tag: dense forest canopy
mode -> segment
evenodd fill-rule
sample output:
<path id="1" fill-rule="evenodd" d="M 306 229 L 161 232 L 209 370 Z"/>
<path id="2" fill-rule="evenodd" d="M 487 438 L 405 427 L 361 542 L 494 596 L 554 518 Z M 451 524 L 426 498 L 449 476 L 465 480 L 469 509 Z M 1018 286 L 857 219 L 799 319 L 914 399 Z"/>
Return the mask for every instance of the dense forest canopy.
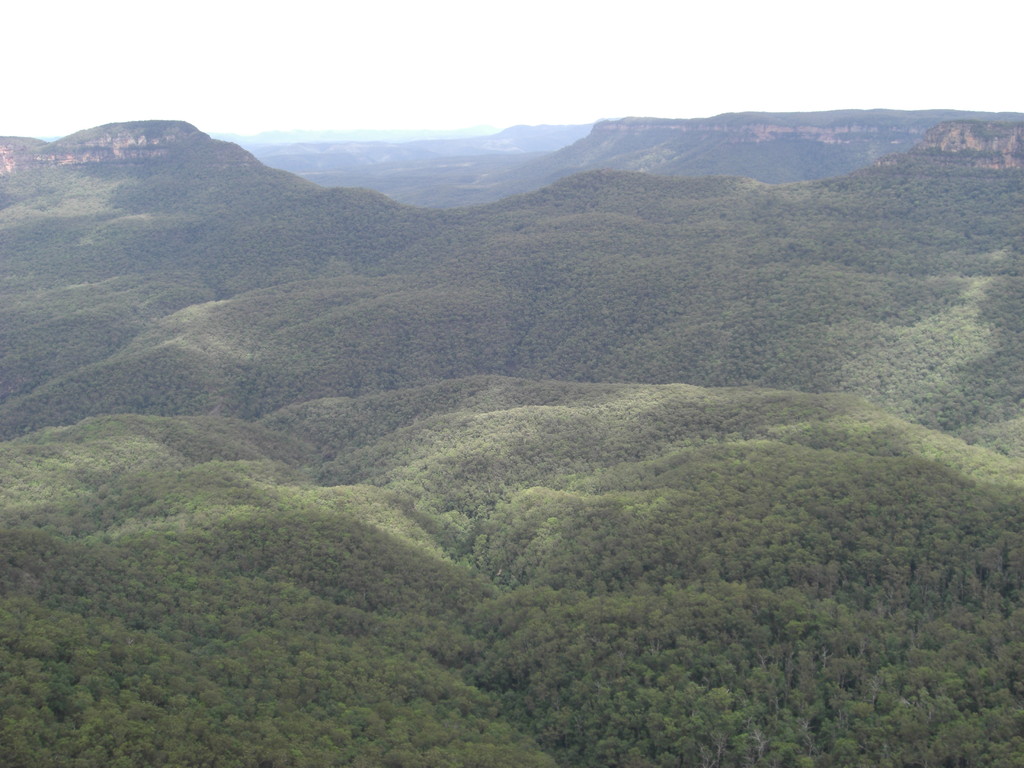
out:
<path id="1" fill-rule="evenodd" d="M 961 123 L 938 130 L 918 148 L 847 175 L 779 186 L 727 175 L 681 178 L 599 169 L 487 205 L 438 211 L 404 206 L 368 190 L 319 188 L 179 122 L 106 125 L 50 143 L 0 139 L 0 451 L 0 761 L 10 766 L 535 766 L 1014 767 L 1024 763 L 1024 332 L 1021 315 L 1024 180 L 1017 123 Z"/>

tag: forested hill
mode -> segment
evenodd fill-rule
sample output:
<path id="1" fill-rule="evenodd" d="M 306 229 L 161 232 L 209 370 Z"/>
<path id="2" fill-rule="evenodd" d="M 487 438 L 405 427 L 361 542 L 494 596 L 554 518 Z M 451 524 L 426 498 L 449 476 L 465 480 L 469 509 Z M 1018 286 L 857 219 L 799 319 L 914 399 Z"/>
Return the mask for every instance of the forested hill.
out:
<path id="1" fill-rule="evenodd" d="M 854 398 L 765 391 L 539 382 L 485 377 L 358 398 L 330 398 L 289 407 L 255 425 L 219 417 L 103 416 L 0 444 L 0 733 L 6 766 L 468 766 L 481 767 L 631 765 L 647 768 L 676 765 L 758 766 L 888 768 L 929 764 L 1013 768 L 1024 759 L 1021 713 L 1024 465 L 888 416 Z"/>
<path id="2" fill-rule="evenodd" d="M 980 121 L 945 123 L 915 149 L 842 177 L 775 186 L 735 176 L 671 177 L 611 170 L 575 174 L 536 192 L 469 209 L 431 210 L 403 206 L 369 190 L 327 189 L 261 165 L 248 153 L 179 121 L 111 124 L 53 142 L 0 138 L 0 765 L 16 768 L 456 767 L 1015 768 L 1024 763 L 1024 366 L 1021 125 Z"/>
<path id="3" fill-rule="evenodd" d="M 745 112 L 689 119 L 631 117 L 599 122 L 583 137 L 555 151 L 536 156 L 496 160 L 464 157 L 424 164 L 396 157 L 385 163 L 353 169 L 289 166 L 268 158 L 267 163 L 294 171 L 310 170 L 303 176 L 327 186 L 368 186 L 404 202 L 435 207 L 450 207 L 491 202 L 507 196 L 532 191 L 572 174 L 589 170 L 612 169 L 687 176 L 736 175 L 773 183 L 813 180 L 845 174 L 870 165 L 882 156 L 906 151 L 922 140 L 928 130 L 943 122 L 974 120 L 1007 122 L 1024 120 L 1024 114 L 933 110 L 907 111 L 875 109 L 796 113 Z"/>
<path id="4" fill-rule="evenodd" d="M 1024 121 L 1024 114 L 969 112 L 950 110 L 899 111 L 877 109 L 795 113 L 730 113 L 707 118 L 667 119 L 635 117 L 599 122 L 587 137 L 512 172 L 503 194 L 535 188 L 576 172 L 604 168 L 642 171 L 667 175 L 737 175 L 772 183 L 819 179 L 848 173 L 869 165 L 882 156 L 907 150 L 922 140 L 928 130 L 943 122 L 975 120 L 990 121 Z"/>
<path id="5" fill-rule="evenodd" d="M 542 191 L 480 208 L 438 211 L 402 207 L 372 192 L 324 189 L 259 165 L 247 154 L 192 130 L 190 141 L 165 142 L 148 162 L 85 162 L 16 170 L 3 178 L 4 292 L 0 427 L 6 434 L 111 411 L 258 416 L 289 403 L 318 397 L 361 394 L 481 373 L 586 381 L 684 382 L 706 386 L 750 385 L 858 393 L 902 415 L 1016 452 L 1020 448 L 1018 398 L 1023 349 L 1016 307 L 1021 286 L 1021 171 L 949 165 L 941 148 L 833 180 L 778 186 L 725 177 L 671 178 L 624 172 L 595 172 L 572 177 Z"/>

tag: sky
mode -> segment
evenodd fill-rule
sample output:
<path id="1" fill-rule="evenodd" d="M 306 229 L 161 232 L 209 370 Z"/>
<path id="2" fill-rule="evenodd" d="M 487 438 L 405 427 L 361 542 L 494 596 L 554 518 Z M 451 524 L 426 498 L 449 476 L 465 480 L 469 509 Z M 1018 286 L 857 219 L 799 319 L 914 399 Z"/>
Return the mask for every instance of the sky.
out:
<path id="1" fill-rule="evenodd" d="M 872 0 L 835 4 L 797 0 L 693 4 L 643 0 L 601 5 L 593 0 L 523 0 L 487 3 L 460 0 L 349 2 L 271 1 L 261 6 L 216 0 L 144 3 L 113 0 L 100 4 L 56 0 L 45 5 L 18 3 L 5 6 L 0 54 L 0 135 L 50 138 L 106 123 L 150 119 L 186 120 L 205 132 L 250 135 L 269 130 L 450 129 L 481 125 L 581 124 L 624 116 L 687 118 L 742 111 L 812 111 L 832 109 L 953 109 L 1024 112 L 1024 91 L 1018 87 L 1019 40 L 1024 4 L 953 11 L 933 4 Z"/>

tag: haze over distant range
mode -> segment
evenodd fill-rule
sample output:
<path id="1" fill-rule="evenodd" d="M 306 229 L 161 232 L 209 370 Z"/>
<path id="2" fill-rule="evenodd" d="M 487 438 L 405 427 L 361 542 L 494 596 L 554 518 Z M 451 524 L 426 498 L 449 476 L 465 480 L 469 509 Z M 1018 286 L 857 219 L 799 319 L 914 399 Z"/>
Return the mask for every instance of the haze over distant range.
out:
<path id="1" fill-rule="evenodd" d="M 269 130 L 383 128 L 458 128 L 475 125 L 582 124 L 629 115 L 685 118 L 739 111 L 809 111 L 856 108 L 1024 111 L 1019 91 L 1008 87 L 1018 65 L 1015 35 L 1022 20 L 1020 7 L 1004 7 L 984 35 L 966 34 L 962 14 L 930 13 L 877 0 L 832 9 L 800 0 L 767 5 L 744 1 L 730 6 L 668 8 L 648 0 L 631 4 L 628 10 L 602 11 L 576 0 L 555 4 L 531 0 L 487 10 L 460 0 L 423 4 L 402 0 L 384 5 L 354 4 L 332 7 L 303 0 L 262 11 L 186 0 L 169 8 L 112 1 L 102 14 L 60 0 L 48 6 L 45 19 L 24 3 L 5 10 L 5 28 L 20 32 L 6 37 L 0 56 L 7 77 L 0 135 L 59 137 L 93 124 L 156 118 L 183 119 L 208 132 L 249 135 Z"/>

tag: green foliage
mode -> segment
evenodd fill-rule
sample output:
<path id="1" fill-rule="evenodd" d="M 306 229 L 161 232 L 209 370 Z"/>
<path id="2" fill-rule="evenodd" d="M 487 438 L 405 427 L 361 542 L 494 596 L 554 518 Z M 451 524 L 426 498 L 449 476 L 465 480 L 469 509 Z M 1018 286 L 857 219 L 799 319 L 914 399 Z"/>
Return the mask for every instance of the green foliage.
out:
<path id="1" fill-rule="evenodd" d="M 492 593 L 486 583 L 446 559 L 406 513 L 381 492 L 315 489 L 270 455 L 295 463 L 300 455 L 291 441 L 250 425 L 226 421 L 109 417 L 67 429 L 47 430 L 7 445 L 5 516 L 0 533 L 0 733 L 7 765 L 415 765 L 546 766 L 552 763 L 526 738 L 503 722 L 490 698 L 465 684 L 453 668 L 472 651 L 473 641 L 460 630 L 456 617 Z"/>
<path id="2" fill-rule="evenodd" d="M 441 173 L 434 174 L 428 187 L 422 179 L 420 189 L 391 185 L 391 179 L 362 175 L 366 186 L 391 193 L 403 201 L 428 205 L 454 205 L 497 200 L 508 195 L 531 191 L 574 173 L 600 169 L 630 170 L 669 176 L 735 175 L 775 184 L 823 178 L 851 173 L 895 152 L 905 152 L 920 141 L 927 130 L 944 121 L 1024 119 L 1020 113 L 982 113 L 947 110 L 900 111 L 875 109 L 788 113 L 745 112 L 691 119 L 666 119 L 635 117 L 598 123 L 588 136 L 559 150 L 524 162 L 502 173 L 491 172 L 480 178 L 471 177 L 452 190 Z M 339 183 L 327 173 L 326 183 Z M 434 200 L 425 202 L 431 192 Z"/>
<path id="3" fill-rule="evenodd" d="M 326 191 L 260 167 L 242 152 L 186 133 L 167 160 L 30 170 L 1 180 L 0 483 L 0 758 L 9 766 L 720 766 L 796 767 L 1018 766 L 1023 762 L 1024 493 L 1019 402 L 1022 176 L 933 165 L 924 156 L 839 179 L 776 188 L 732 178 L 672 179 L 608 172 L 580 175 L 528 196 L 477 209 L 417 212 L 362 191 Z M 94 147 L 103 131 L 72 141 Z"/>
<path id="4" fill-rule="evenodd" d="M 853 398 L 755 390 L 704 390 L 688 386 L 588 385 L 481 377 L 418 389 L 293 406 L 256 425 L 216 418 L 103 417 L 4 443 L 5 511 L 0 537 L 0 707 L 9 764 L 150 765 L 533 765 L 910 766 L 923 754 L 938 764 L 1013 766 L 1021 756 L 1019 698 L 1024 535 L 1020 463 L 900 421 Z M 331 488 L 310 482 L 318 474 L 324 482 L 373 483 Z"/>
<path id="5" fill-rule="evenodd" d="M 485 207 L 444 212 L 404 208 L 368 192 L 318 189 L 214 142 L 194 141 L 173 162 L 28 171 L 2 179 L 10 203 L 0 213 L 6 274 L 0 376 L 0 431 L 7 435 L 113 411 L 258 417 L 290 404 L 328 397 L 349 397 L 484 373 L 583 381 L 685 382 L 705 386 L 751 385 L 814 391 L 850 390 L 924 424 L 985 439 L 1000 423 L 1017 418 L 1015 363 L 1020 357 L 1012 313 L 1019 267 L 1021 172 L 930 166 L 921 158 L 828 181 L 772 187 L 745 180 L 716 177 L 683 179 L 604 171 L 577 175 L 538 192 Z"/>

